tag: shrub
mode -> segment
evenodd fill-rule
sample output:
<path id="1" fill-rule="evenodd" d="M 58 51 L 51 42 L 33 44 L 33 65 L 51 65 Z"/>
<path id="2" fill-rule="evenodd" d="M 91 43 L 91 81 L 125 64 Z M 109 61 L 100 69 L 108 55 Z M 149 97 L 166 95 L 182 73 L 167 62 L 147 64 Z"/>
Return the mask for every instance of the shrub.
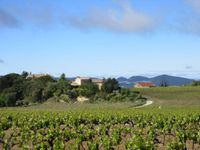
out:
<path id="1" fill-rule="evenodd" d="M 58 97 L 60 102 L 64 101 L 65 102 L 69 103 L 71 101 L 68 95 L 64 94 L 63 94 Z"/>
<path id="2" fill-rule="evenodd" d="M 104 82 L 102 86 L 102 89 L 101 90 L 106 93 L 111 93 L 120 89 L 120 87 L 117 80 L 113 78 L 113 79 L 110 78 L 105 81 Z"/>
<path id="3" fill-rule="evenodd" d="M 200 86 L 200 81 L 193 81 L 192 86 Z"/>
<path id="4" fill-rule="evenodd" d="M 100 91 L 99 90 L 99 89 L 97 85 L 91 82 L 87 82 L 89 83 L 86 83 L 83 85 L 78 89 L 80 97 L 81 96 L 89 97 L 89 98 L 93 96 Z"/>

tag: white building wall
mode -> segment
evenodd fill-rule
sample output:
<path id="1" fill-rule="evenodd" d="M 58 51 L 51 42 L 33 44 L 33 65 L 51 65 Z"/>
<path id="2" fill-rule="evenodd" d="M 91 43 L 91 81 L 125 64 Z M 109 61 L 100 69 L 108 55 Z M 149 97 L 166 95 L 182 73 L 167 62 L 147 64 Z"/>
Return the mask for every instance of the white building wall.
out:
<path id="1" fill-rule="evenodd" d="M 81 79 L 80 78 L 76 78 L 75 80 L 75 84 L 76 83 L 79 85 L 81 85 Z"/>

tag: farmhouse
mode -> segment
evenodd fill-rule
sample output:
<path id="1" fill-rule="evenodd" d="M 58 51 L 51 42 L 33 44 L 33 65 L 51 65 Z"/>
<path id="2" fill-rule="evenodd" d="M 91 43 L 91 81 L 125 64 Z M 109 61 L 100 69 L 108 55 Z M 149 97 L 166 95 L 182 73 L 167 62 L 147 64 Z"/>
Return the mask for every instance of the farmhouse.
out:
<path id="1" fill-rule="evenodd" d="M 83 77 L 77 76 L 79 77 L 76 77 L 74 81 L 72 81 L 71 85 L 77 87 L 78 87 L 87 83 L 91 82 L 96 84 L 96 86 L 97 84 L 100 90 L 103 84 L 103 80 L 101 79 L 94 79 L 87 77 Z"/>
<path id="2" fill-rule="evenodd" d="M 88 77 L 78 77 L 80 76 L 76 77 L 74 81 L 72 81 L 71 85 L 74 86 L 80 86 L 86 83 L 90 82 L 90 78 Z"/>
<path id="3" fill-rule="evenodd" d="M 92 82 L 98 85 L 99 89 L 101 89 L 103 84 L 103 80 L 101 79 L 92 79 Z"/>
<path id="4" fill-rule="evenodd" d="M 152 82 L 139 82 L 135 84 L 134 87 L 137 88 L 147 88 L 156 87 L 156 85 Z"/>
<path id="5" fill-rule="evenodd" d="M 27 79 L 34 79 L 46 76 L 50 76 L 47 74 L 34 74 L 30 73 L 26 78 Z"/>

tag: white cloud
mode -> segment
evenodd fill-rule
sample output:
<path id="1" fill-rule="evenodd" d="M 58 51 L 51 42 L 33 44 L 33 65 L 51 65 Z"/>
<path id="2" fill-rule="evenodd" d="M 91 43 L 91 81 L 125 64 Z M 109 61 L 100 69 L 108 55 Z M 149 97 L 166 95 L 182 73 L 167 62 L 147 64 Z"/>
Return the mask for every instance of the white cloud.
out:
<path id="1" fill-rule="evenodd" d="M 27 25 L 44 29 L 49 29 L 48 27 L 61 24 L 66 26 L 66 24 L 81 30 L 102 29 L 113 32 L 138 33 L 144 33 L 161 30 L 172 32 L 187 33 L 196 35 L 200 35 L 200 0 L 186 0 L 179 2 L 180 6 L 175 7 L 168 7 L 169 0 L 161 5 L 166 7 L 165 9 L 161 10 L 163 7 L 158 6 L 151 10 L 146 9 L 146 11 L 150 11 L 152 15 L 147 14 L 144 10 L 138 11 L 133 5 L 130 0 L 116 0 L 112 4 L 107 6 L 107 8 L 97 6 L 94 8 L 89 9 L 88 7 L 80 13 L 78 10 L 74 10 L 71 14 L 63 8 L 55 8 L 45 3 L 45 5 L 33 5 L 21 7 L 17 6 L 8 6 L 2 9 L 0 6 L 0 27 L 19 27 Z M 187 4 L 187 7 L 183 7 L 183 4 Z M 70 3 L 77 4 L 74 1 Z M 176 2 L 171 4 L 177 4 Z M 147 5 L 151 3 L 149 2 Z"/>
<path id="2" fill-rule="evenodd" d="M 192 4 L 192 6 L 196 11 L 200 12 L 200 0 L 186 0 L 191 6 Z"/>
<path id="3" fill-rule="evenodd" d="M 0 9 L 0 26 L 7 27 L 15 27 L 19 25 L 19 23 L 17 19 L 12 15 L 5 11 Z"/>
<path id="4" fill-rule="evenodd" d="M 3 9 L 0 6 L 0 27 L 14 28 L 18 28 L 23 26 L 26 25 L 30 25 L 35 26 L 40 28 L 42 27 L 47 28 L 48 26 L 53 24 L 56 18 L 56 12 L 53 12 L 52 8 L 47 6 L 39 6 L 35 7 L 31 6 L 29 7 L 25 6 L 22 8 L 18 6 L 8 6 Z M 58 9 L 58 13 L 62 13 L 59 11 Z"/>
<path id="5" fill-rule="evenodd" d="M 119 7 L 115 7 L 109 8 L 105 10 L 98 8 L 92 9 L 89 11 L 80 16 L 69 16 L 65 17 L 64 22 L 72 25 L 81 29 L 100 28 L 102 28 L 110 31 L 125 32 L 143 32 L 150 31 L 155 27 L 154 24 L 153 17 L 152 17 L 133 8 L 129 1 L 124 1 L 116 4 Z"/>

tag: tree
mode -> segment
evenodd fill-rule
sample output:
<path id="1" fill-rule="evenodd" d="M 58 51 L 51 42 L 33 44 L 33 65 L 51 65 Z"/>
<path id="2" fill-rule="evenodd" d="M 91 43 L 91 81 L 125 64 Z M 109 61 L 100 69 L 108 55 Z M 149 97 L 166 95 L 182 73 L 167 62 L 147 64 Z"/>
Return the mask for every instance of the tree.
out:
<path id="1" fill-rule="evenodd" d="M 55 81 L 51 76 L 47 75 L 45 76 L 43 76 L 39 78 L 33 79 L 37 82 L 39 82 L 44 85 L 47 85 L 48 82 L 55 82 Z"/>
<path id="2" fill-rule="evenodd" d="M 76 91 L 72 91 L 71 83 L 65 80 L 65 76 L 64 74 L 62 75 L 60 80 L 56 82 L 52 77 L 48 75 L 37 78 L 33 78 L 32 80 L 26 80 L 27 72 L 23 72 L 21 75 L 17 74 L 9 74 L 0 77 L 0 106 L 10 106 L 23 105 L 27 102 L 43 102 L 50 98 L 54 96 L 61 96 L 62 94 L 72 98 L 76 97 Z"/>
<path id="3" fill-rule="evenodd" d="M 91 82 L 86 83 L 82 85 L 81 86 L 79 89 L 79 94 L 82 96 L 89 97 L 94 96 L 98 91 L 99 93 L 99 89 L 98 86 L 90 81 Z"/>
<path id="4" fill-rule="evenodd" d="M 1 94 L 0 97 L 0 107 L 2 107 L 6 106 L 6 101 L 5 103 L 6 98 L 5 95 Z"/>
<path id="5" fill-rule="evenodd" d="M 46 98 L 49 98 L 53 96 L 61 96 L 62 94 L 66 94 L 68 95 L 72 89 L 72 88 L 71 84 L 67 81 L 63 80 L 59 80 L 58 82 L 49 82 L 46 87 L 44 93 Z"/>
<path id="6" fill-rule="evenodd" d="M 3 94 L 5 97 L 5 102 L 6 106 L 15 106 L 17 100 L 16 96 L 16 92 L 11 92 Z"/>
<path id="7" fill-rule="evenodd" d="M 49 83 L 53 83 L 56 81 L 50 76 L 44 76 L 39 78 L 38 78 L 28 81 L 26 81 L 26 87 L 24 91 L 24 96 L 30 99 L 34 102 L 42 102 L 48 99 L 49 97 L 47 96 L 46 89 L 47 88 Z"/>
<path id="8" fill-rule="evenodd" d="M 24 99 L 23 92 L 25 88 L 24 84 L 25 82 L 25 80 L 21 75 L 17 74 L 8 74 L 6 75 L 1 77 L 0 80 L 0 87 L 1 101 L 1 105 L 10 106 L 15 106 L 17 100 L 21 100 Z"/>
<path id="9" fill-rule="evenodd" d="M 192 86 L 200 86 L 200 81 L 193 81 Z"/>
<path id="10" fill-rule="evenodd" d="M 15 84 L 18 79 L 20 79 L 20 75 L 18 74 L 11 73 L 13 74 L 8 74 L 0 78 L 0 92 L 1 92 L 5 89 L 11 87 Z"/>
<path id="11" fill-rule="evenodd" d="M 60 77 L 59 81 L 66 81 L 66 77 L 64 73 L 62 73 Z"/>
<path id="12" fill-rule="evenodd" d="M 21 76 L 25 78 L 30 74 L 28 72 L 24 71 L 23 71 L 21 75 Z"/>
<path id="13" fill-rule="evenodd" d="M 32 90 L 31 95 L 32 101 L 35 102 L 43 102 L 44 101 L 42 93 L 42 89 L 40 88 L 34 88 L 36 89 Z"/>
<path id="14" fill-rule="evenodd" d="M 53 83 L 51 82 L 50 81 L 45 89 L 45 96 L 47 99 L 51 97 L 53 97 L 57 90 L 57 82 Z"/>
<path id="15" fill-rule="evenodd" d="M 163 87 L 168 87 L 168 82 L 166 80 L 162 80 L 160 83 L 160 86 Z"/>
<path id="16" fill-rule="evenodd" d="M 102 86 L 102 91 L 108 93 L 113 93 L 111 92 L 116 91 L 120 89 L 120 87 L 118 82 L 114 77 L 113 79 L 109 78 L 110 79 L 105 80 Z"/>

